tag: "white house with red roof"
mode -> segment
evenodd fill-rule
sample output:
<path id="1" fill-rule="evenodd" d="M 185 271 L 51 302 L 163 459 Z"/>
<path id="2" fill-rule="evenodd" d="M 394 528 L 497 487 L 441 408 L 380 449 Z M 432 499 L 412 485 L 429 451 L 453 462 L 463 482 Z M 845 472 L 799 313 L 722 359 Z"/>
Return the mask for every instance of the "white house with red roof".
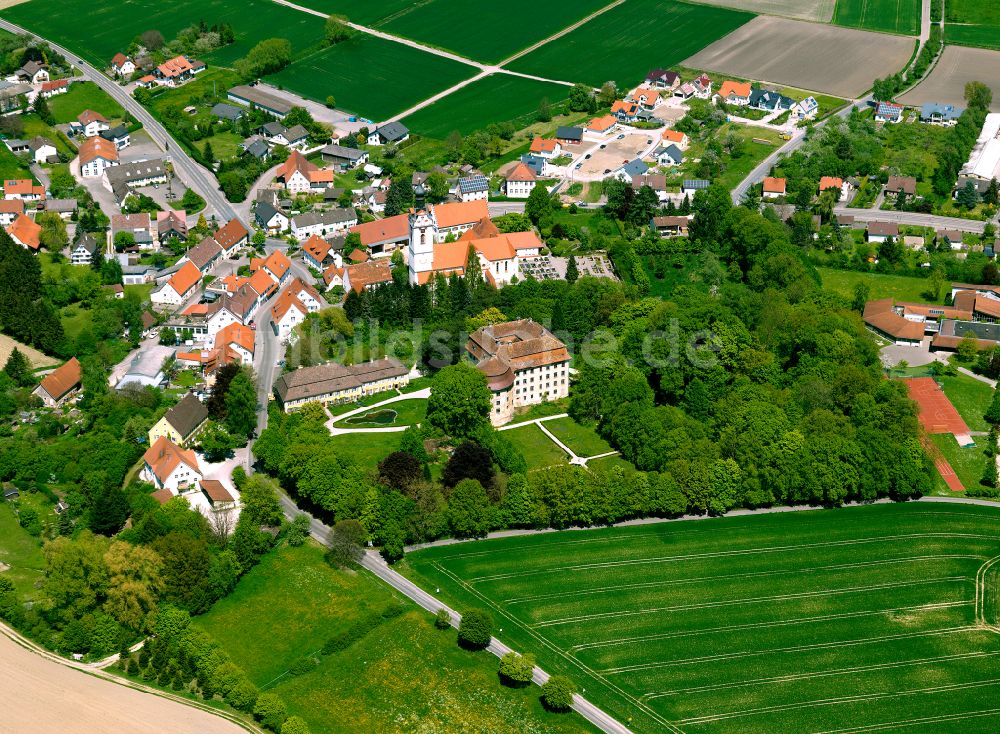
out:
<path id="1" fill-rule="evenodd" d="M 298 150 L 293 150 L 286 161 L 276 172 L 276 181 L 291 193 L 303 193 L 313 191 L 319 192 L 324 191 L 334 183 L 334 171 L 327 169 L 321 169 L 309 161 Z"/>
<path id="2" fill-rule="evenodd" d="M 509 198 L 516 198 L 521 199 L 528 198 L 537 183 L 537 177 L 531 168 L 521 161 L 506 177 L 504 189 L 505 195 Z"/>
<path id="3" fill-rule="evenodd" d="M 195 264 L 190 261 L 186 261 L 179 270 L 172 275 L 165 283 L 150 294 L 150 300 L 154 305 L 178 306 L 193 293 L 201 281 L 202 273 Z"/>
<path id="4" fill-rule="evenodd" d="M 120 77 L 125 77 L 130 76 L 135 72 L 136 68 L 134 61 L 128 56 L 119 52 L 112 59 L 110 67 L 113 75 Z"/>
<path id="5" fill-rule="evenodd" d="M 69 84 L 68 80 L 64 79 L 43 82 L 39 91 L 39 93 L 43 98 L 48 99 L 54 96 L 67 93 Z"/>
<path id="6" fill-rule="evenodd" d="M 282 342 L 287 342 L 290 338 L 295 327 L 303 322 L 307 314 L 318 312 L 322 307 L 324 300 L 317 290 L 312 286 L 303 282 L 298 278 L 294 278 L 279 295 L 271 310 L 270 323 L 275 334 Z"/>
<path id="7" fill-rule="evenodd" d="M 562 154 L 562 146 L 558 140 L 535 137 L 530 146 L 530 152 L 535 155 L 546 159 L 558 157 Z"/>
<path id="8" fill-rule="evenodd" d="M 77 119 L 70 123 L 71 131 L 89 138 L 97 136 L 102 132 L 110 129 L 109 121 L 105 117 L 99 113 L 90 109 L 86 109 L 78 115 Z"/>
<path id="9" fill-rule="evenodd" d="M 161 435 L 143 455 L 143 467 L 139 474 L 142 479 L 154 485 L 158 490 L 165 489 L 175 496 L 197 488 L 203 476 L 198 463 L 197 457 L 193 450 L 180 448 L 167 437 Z"/>
<path id="10" fill-rule="evenodd" d="M 16 243 L 36 253 L 41 248 L 40 237 L 42 228 L 29 217 L 24 214 L 20 214 L 11 224 L 6 227 L 6 231 L 14 241 Z"/>
<path id="11" fill-rule="evenodd" d="M 234 256 L 238 253 L 240 248 L 248 244 L 250 236 L 250 232 L 242 223 L 239 219 L 234 218 L 228 222 L 214 234 L 214 238 L 221 248 L 223 257 L 230 258 Z"/>
<path id="12" fill-rule="evenodd" d="M 3 187 L 5 200 L 18 200 L 23 202 L 42 201 L 45 199 L 45 186 L 37 185 L 30 179 L 9 179 L 4 181 Z"/>

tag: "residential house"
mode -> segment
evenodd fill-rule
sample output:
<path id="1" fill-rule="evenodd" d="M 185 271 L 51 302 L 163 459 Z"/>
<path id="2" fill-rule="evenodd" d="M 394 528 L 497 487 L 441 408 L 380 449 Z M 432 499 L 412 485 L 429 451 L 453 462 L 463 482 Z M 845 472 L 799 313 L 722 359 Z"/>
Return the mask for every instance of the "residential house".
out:
<path id="1" fill-rule="evenodd" d="M 180 401 L 173 406 L 149 429 L 148 436 L 150 446 L 155 445 L 159 439 L 164 438 L 179 446 L 188 445 L 207 424 L 209 419 L 209 412 L 205 405 L 192 393 L 188 392 Z"/>
<path id="2" fill-rule="evenodd" d="M 123 300 L 125 294 L 124 289 L 122 284 L 116 284 L 104 285 L 103 284 L 102 289 L 110 293 L 113 299 Z"/>
<path id="3" fill-rule="evenodd" d="M 126 265 L 122 267 L 123 273 L 123 285 L 142 285 L 148 283 L 154 282 L 157 271 L 154 265 Z"/>
<path id="4" fill-rule="evenodd" d="M 156 212 L 157 238 L 160 243 L 164 243 L 171 238 L 175 238 L 179 240 L 185 240 L 187 237 L 187 226 L 186 219 L 183 212 L 178 212 L 173 210 L 161 211 Z"/>
<path id="5" fill-rule="evenodd" d="M 150 299 L 153 304 L 167 306 L 179 306 L 194 293 L 201 281 L 202 273 L 193 262 L 186 261 L 165 283 L 151 293 Z"/>
<path id="6" fill-rule="evenodd" d="M 480 200 L 487 200 L 489 192 L 489 180 L 485 175 L 477 174 L 466 177 L 460 177 L 457 181 L 455 189 L 455 194 L 462 202 L 466 202 Z"/>
<path id="7" fill-rule="evenodd" d="M 530 168 L 534 172 L 536 176 L 540 177 L 544 175 L 547 167 L 547 160 L 543 157 L 528 153 L 526 153 L 521 156 L 520 161 Z"/>
<path id="8" fill-rule="evenodd" d="M 334 176 L 332 170 L 320 168 L 306 159 L 298 150 L 293 150 L 284 164 L 277 169 L 276 180 L 279 185 L 283 185 L 286 191 L 293 193 L 302 193 L 312 191 L 322 191 L 333 183 Z"/>
<path id="9" fill-rule="evenodd" d="M 407 244 L 410 234 L 408 218 L 405 214 L 359 224 L 353 227 L 348 231 L 359 233 L 362 245 L 372 257 L 388 256 L 401 246 Z"/>
<path id="10" fill-rule="evenodd" d="M 558 140 L 552 139 L 544 139 L 540 137 L 535 137 L 530 146 L 530 153 L 545 159 L 549 159 L 559 157 L 562 152 L 562 145 Z"/>
<path id="11" fill-rule="evenodd" d="M 663 101 L 663 99 L 659 91 L 645 87 L 639 87 L 626 98 L 626 101 L 632 101 L 639 105 L 640 110 L 650 112 L 660 106 Z"/>
<path id="12" fill-rule="evenodd" d="M 674 90 L 680 85 L 681 81 L 679 74 L 673 71 L 661 69 L 654 69 L 649 72 L 645 79 L 646 85 L 659 89 Z"/>
<path id="13" fill-rule="evenodd" d="M 51 99 L 52 97 L 67 93 L 69 90 L 69 82 L 64 78 L 59 80 L 49 81 L 42 83 L 39 93 L 44 99 Z"/>
<path id="14" fill-rule="evenodd" d="M 537 177 L 532 169 L 524 163 L 518 163 L 512 171 L 506 176 L 505 181 L 504 193 L 509 198 L 525 199 L 529 197 L 531 192 L 537 184 Z"/>
<path id="15" fill-rule="evenodd" d="M 793 104 L 791 108 L 791 118 L 801 121 L 815 118 L 819 110 L 819 106 L 817 101 L 813 96 L 809 96 Z"/>
<path id="16" fill-rule="evenodd" d="M 47 64 L 31 60 L 24 64 L 15 74 L 16 78 L 21 82 L 35 85 L 50 81 L 50 76 Z"/>
<path id="17" fill-rule="evenodd" d="M 613 115 L 610 114 L 600 117 L 593 118 L 585 127 L 586 132 L 598 135 L 606 135 L 614 132 L 618 126 L 618 119 Z"/>
<path id="18" fill-rule="evenodd" d="M 266 201 L 258 201 L 254 211 L 254 217 L 259 228 L 272 235 L 277 235 L 289 229 L 290 223 L 290 219 L 287 214 L 270 203 Z"/>
<path id="19" fill-rule="evenodd" d="M 76 242 L 71 248 L 71 253 L 70 260 L 73 265 L 88 266 L 92 265 L 96 256 L 100 251 L 100 247 L 94 236 L 90 233 L 85 233 L 78 238 Z"/>
<path id="20" fill-rule="evenodd" d="M 167 179 L 166 171 L 162 160 L 156 159 L 123 163 L 107 169 L 105 173 L 105 186 L 113 192 L 117 200 L 122 204 L 132 193 L 133 189 L 166 183 Z"/>
<path id="21" fill-rule="evenodd" d="M 649 169 L 646 163 L 638 159 L 633 159 L 620 167 L 610 175 L 626 183 L 630 183 L 634 176 L 640 176 L 646 173 Z"/>
<path id="22" fill-rule="evenodd" d="M 770 112 L 789 110 L 795 105 L 795 101 L 775 91 L 757 88 L 752 90 L 749 99 L 748 105 L 751 109 L 755 109 Z"/>
<path id="23" fill-rule="evenodd" d="M 340 257 L 336 255 L 330 242 L 314 233 L 302 245 L 303 260 L 308 266 L 317 270 L 322 271 L 331 264 L 336 264 Z"/>
<path id="24" fill-rule="evenodd" d="M 30 179 L 9 179 L 4 181 L 4 198 L 7 200 L 19 200 L 23 202 L 42 201 L 46 198 L 45 186 L 37 185 Z"/>
<path id="25" fill-rule="evenodd" d="M 726 80 L 722 84 L 719 90 L 718 95 L 724 103 L 737 106 L 746 106 L 750 104 L 750 98 L 753 90 L 750 82 L 738 82 L 730 80 Z"/>
<path id="26" fill-rule="evenodd" d="M 290 274 L 291 263 L 287 256 L 279 250 L 274 250 L 264 259 L 252 259 L 250 265 L 251 272 L 255 272 L 259 269 L 267 273 L 275 282 L 278 286 L 282 285 Z"/>
<path id="27" fill-rule="evenodd" d="M 42 229 L 40 225 L 36 224 L 33 219 L 24 214 L 20 214 L 10 225 L 6 227 L 6 231 L 14 241 L 14 242 L 31 251 L 37 252 L 41 246 L 40 237 Z"/>
<path id="28" fill-rule="evenodd" d="M 773 199 L 782 197 L 786 195 L 786 186 L 787 182 L 786 178 L 764 177 L 762 193 L 764 199 Z"/>
<path id="29" fill-rule="evenodd" d="M 79 147 L 79 170 L 82 177 L 92 178 L 101 176 L 105 170 L 113 166 L 117 166 L 119 162 L 118 150 L 115 144 L 98 136 L 89 138 Z"/>
<path id="30" fill-rule="evenodd" d="M 387 200 L 387 191 L 373 187 L 369 187 L 362 192 L 362 200 L 370 212 L 376 214 L 380 214 L 385 212 Z"/>
<path id="31" fill-rule="evenodd" d="M 668 128 L 664 130 L 661 137 L 665 144 L 671 144 L 675 145 L 682 150 L 685 150 L 689 144 L 689 137 L 684 133 L 680 131 Z"/>
<path id="32" fill-rule="evenodd" d="M 314 287 L 305 283 L 298 278 L 294 278 L 279 295 L 271 309 L 271 318 L 270 322 L 275 335 L 283 342 L 288 342 L 295 327 L 303 322 L 307 314 L 317 312 L 325 305 L 325 301 Z"/>
<path id="33" fill-rule="evenodd" d="M 698 191 L 705 190 L 709 188 L 711 184 L 710 180 L 700 179 L 682 180 L 681 193 L 684 196 L 693 197 Z"/>
<path id="34" fill-rule="evenodd" d="M 221 248 L 223 257 L 228 258 L 232 258 L 237 255 L 240 249 L 249 243 L 250 236 L 250 232 L 242 223 L 239 219 L 234 218 L 228 222 L 214 234 L 214 238 Z"/>
<path id="35" fill-rule="evenodd" d="M 301 150 L 307 148 L 309 133 L 307 129 L 301 125 L 296 125 L 284 131 L 285 132 L 274 141 L 277 144 Z M 283 138 L 284 142 L 280 142 Z"/>
<path id="36" fill-rule="evenodd" d="M 37 387 L 33 390 L 33 394 L 39 397 L 46 406 L 52 408 L 58 407 L 74 396 L 81 386 L 81 365 L 75 356 L 45 376 Z"/>
<path id="37" fill-rule="evenodd" d="M 822 176 L 819 182 L 819 195 L 828 190 L 836 190 L 839 201 L 846 201 L 850 196 L 852 189 L 851 183 L 839 177 L 826 176 Z"/>
<path id="38" fill-rule="evenodd" d="M 383 284 L 392 282 L 392 271 L 391 262 L 387 259 L 383 258 L 378 260 L 374 260 L 348 265 L 339 266 L 335 264 L 329 267 L 324 271 L 323 276 L 327 291 L 338 286 L 342 287 L 345 292 L 351 290 L 360 293 L 367 290 L 371 290 Z"/>
<path id="39" fill-rule="evenodd" d="M 406 386 L 410 379 L 410 371 L 396 359 L 387 357 L 380 360 L 348 366 L 332 363 L 303 368 L 282 374 L 274 383 L 274 394 L 280 407 L 286 412 L 290 412 L 310 402 L 318 402 L 326 405 L 353 402 L 365 396 Z"/>
<path id="40" fill-rule="evenodd" d="M 31 154 L 32 160 L 37 164 L 41 164 L 54 162 L 58 162 L 58 153 L 54 143 L 43 137 L 37 136 L 28 141 L 28 148 Z"/>
<path id="41" fill-rule="evenodd" d="M 668 197 L 666 182 L 666 176 L 661 174 L 646 174 L 635 176 L 631 179 L 631 185 L 632 189 L 637 191 L 643 187 L 649 187 L 655 192 L 659 201 L 665 202 Z"/>
<path id="42" fill-rule="evenodd" d="M 946 246 L 953 250 L 959 250 L 963 249 L 963 235 L 962 231 L 955 229 L 948 229 L 947 228 L 937 230 L 935 236 L 936 243 L 940 246 Z"/>
<path id="43" fill-rule="evenodd" d="M 878 122 L 895 124 L 902 121 L 904 107 L 899 104 L 884 101 L 876 102 L 874 120 Z"/>
<path id="44" fill-rule="evenodd" d="M 409 129 L 400 122 L 391 122 L 374 129 L 369 134 L 367 141 L 369 145 L 378 146 L 389 144 L 398 144 L 405 141 L 409 138 Z"/>
<path id="45" fill-rule="evenodd" d="M 189 491 L 197 490 L 202 477 L 195 451 L 188 449 L 183 449 L 166 437 L 160 436 L 143 455 L 143 467 L 140 473 L 141 479 L 152 484 L 159 490 L 166 490 L 176 496 Z"/>
<path id="46" fill-rule="evenodd" d="M 243 154 L 251 156 L 260 161 L 266 160 L 270 155 L 270 148 L 266 141 L 262 137 L 254 135 L 244 140 L 240 145 Z"/>
<path id="47" fill-rule="evenodd" d="M 682 85 L 681 90 L 688 86 L 693 90 L 695 97 L 708 100 L 712 98 L 713 82 L 705 73 L 698 77 L 688 84 Z M 677 91 L 677 90 L 674 95 L 677 96 Z"/>
<path id="48" fill-rule="evenodd" d="M 569 368 L 570 356 L 565 345 L 543 326 L 529 319 L 484 326 L 470 334 L 466 346 L 466 352 L 486 378 L 491 392 L 490 418 L 494 426 L 510 421 L 516 408 L 568 397 L 570 382 Z"/>
<path id="49" fill-rule="evenodd" d="M 630 100 L 616 100 L 611 107 L 611 114 L 617 118 L 619 122 L 626 123 L 634 122 L 639 119 L 640 107 L 637 102 Z"/>
<path id="50" fill-rule="evenodd" d="M 582 127 L 572 126 L 559 126 L 556 131 L 555 136 L 561 145 L 578 144 L 582 142 L 584 131 Z"/>
<path id="51" fill-rule="evenodd" d="M 330 144 L 321 149 L 320 153 L 324 162 L 330 163 L 336 170 L 345 171 L 352 170 L 369 162 L 370 158 L 367 151 L 342 146 L 335 144 Z"/>
<path id="52" fill-rule="evenodd" d="M 186 260 L 194 264 L 202 274 L 207 274 L 208 272 L 222 256 L 222 247 L 211 237 L 205 237 L 199 244 L 188 250 L 182 260 Z"/>
<path id="53" fill-rule="evenodd" d="M 122 150 L 130 145 L 130 134 L 127 126 L 123 125 L 119 125 L 100 132 L 99 135 L 104 139 L 114 143 L 118 150 Z"/>
<path id="54" fill-rule="evenodd" d="M 70 221 L 78 208 L 78 200 L 71 198 L 67 199 L 48 199 L 42 203 L 42 208 L 46 211 L 56 213 L 65 221 Z"/>
<path id="55" fill-rule="evenodd" d="M 920 115 L 920 122 L 945 126 L 951 126 L 956 124 L 964 109 L 950 104 L 934 103 L 926 103 L 922 105 Z"/>
<path id="56" fill-rule="evenodd" d="M 119 52 L 112 58 L 111 65 L 111 70 L 114 76 L 119 77 L 130 77 L 136 70 L 136 66 L 133 60 L 128 56 Z"/>
<path id="57" fill-rule="evenodd" d="M 290 227 L 294 237 L 301 241 L 315 235 L 325 236 L 343 233 L 358 224 L 358 217 L 356 211 L 352 208 L 339 208 L 323 211 L 312 211 L 293 216 L 290 223 Z"/>
<path id="58" fill-rule="evenodd" d="M 87 109 L 81 112 L 78 116 L 76 120 L 70 123 L 70 131 L 75 134 L 84 136 L 89 138 L 97 136 L 103 131 L 107 130 L 111 127 L 108 121 L 103 115 L 92 110 Z"/>
<path id="59" fill-rule="evenodd" d="M 897 176 L 893 175 L 889 176 L 884 190 L 886 195 L 898 196 L 901 194 L 908 196 L 915 196 L 917 183 L 915 177 L 905 176 Z"/>
<path id="60" fill-rule="evenodd" d="M 0 226 L 6 227 L 13 223 L 17 217 L 24 214 L 24 202 L 19 199 L 4 199 L 0 201 Z"/>
<path id="61" fill-rule="evenodd" d="M 659 236 L 663 238 L 686 237 L 688 234 L 689 218 L 685 216 L 656 216 L 651 219 L 650 223 L 651 227 Z"/>
<path id="62" fill-rule="evenodd" d="M 683 154 L 679 147 L 674 144 L 671 144 L 658 150 L 654 153 L 657 163 L 662 166 L 673 166 L 680 165 L 684 159 Z"/>
<path id="63" fill-rule="evenodd" d="M 268 92 L 257 86 L 238 85 L 227 91 L 228 100 L 267 112 L 277 118 L 282 119 L 290 112 L 294 105 L 282 98 Z"/>
<path id="64" fill-rule="evenodd" d="M 126 232 L 130 234 L 140 248 L 152 248 L 154 244 L 154 231 L 149 213 L 143 212 L 135 214 L 116 214 L 111 217 L 111 238 L 112 244 L 119 233 Z"/>
<path id="65" fill-rule="evenodd" d="M 191 79 L 197 73 L 205 69 L 205 63 L 181 55 L 168 60 L 157 66 L 154 72 L 155 77 L 163 84 L 171 87 L 178 86 Z"/>
<path id="66" fill-rule="evenodd" d="M 890 238 L 899 238 L 899 228 L 897 222 L 890 222 L 874 221 L 868 223 L 867 232 L 867 243 L 881 243 Z"/>
<path id="67" fill-rule="evenodd" d="M 32 90 L 31 86 L 24 84 L 11 82 L 6 80 L 0 80 L 0 113 L 6 113 L 26 109 L 28 105 L 27 96 Z"/>
<path id="68" fill-rule="evenodd" d="M 215 104 L 211 110 L 212 116 L 217 119 L 233 123 L 237 122 L 244 117 L 245 113 L 242 108 L 220 102 Z"/>

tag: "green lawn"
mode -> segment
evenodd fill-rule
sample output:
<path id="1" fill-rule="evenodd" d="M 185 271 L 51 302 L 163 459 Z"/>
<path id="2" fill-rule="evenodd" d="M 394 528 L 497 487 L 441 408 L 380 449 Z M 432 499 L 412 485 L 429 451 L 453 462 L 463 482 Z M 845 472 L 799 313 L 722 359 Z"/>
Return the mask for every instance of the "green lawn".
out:
<path id="1" fill-rule="evenodd" d="M 0 145 L 0 180 L 31 178 L 34 181 L 34 177 L 19 159 L 4 145 Z"/>
<path id="2" fill-rule="evenodd" d="M 115 53 L 123 51 L 133 38 L 149 29 L 158 29 L 169 42 L 182 29 L 203 20 L 208 24 L 229 23 L 237 34 L 235 43 L 206 55 L 203 60 L 210 64 L 231 65 L 233 61 L 246 55 L 250 48 L 263 39 L 277 37 L 289 39 L 295 56 L 307 53 L 323 44 L 323 20 L 267 0 L 181 0 L 168 4 L 153 0 L 129 0 L 125 11 L 116 0 L 67 0 L 57 3 L 46 0 L 31 0 L 3 11 L 5 18 L 71 49 L 100 68 L 107 66 Z"/>
<path id="3" fill-rule="evenodd" d="M 942 390 L 958 411 L 972 431 L 986 431 L 990 428 L 985 421 L 983 415 L 991 402 L 994 390 L 989 385 L 966 375 L 960 373 L 954 376 L 942 376 L 935 378 L 942 383 Z"/>
<path id="4" fill-rule="evenodd" d="M 734 125 L 731 131 L 745 140 L 745 150 L 739 158 L 727 157 L 725 161 L 726 165 L 725 171 L 714 180 L 731 189 L 744 179 L 757 165 L 780 147 L 783 143 L 778 132 L 768 129 Z M 759 142 L 755 140 L 767 141 L 771 144 Z"/>
<path id="5" fill-rule="evenodd" d="M 59 152 L 67 156 L 68 160 L 74 158 L 75 154 L 57 133 L 58 132 L 41 120 L 42 119 L 33 113 L 20 115 L 24 128 L 23 139 L 30 139 L 37 136 L 45 137 L 54 144 Z"/>
<path id="6" fill-rule="evenodd" d="M 853 298 L 855 285 L 860 282 L 866 283 L 870 288 L 869 299 L 892 298 L 901 301 L 926 303 L 931 301 L 925 296 L 929 281 L 921 278 L 843 270 L 821 267 L 817 269 L 821 276 L 824 288 L 831 290 L 849 299 Z M 940 301 L 942 303 L 947 288 L 943 288 Z"/>
<path id="7" fill-rule="evenodd" d="M 690 4 L 673 0 L 629 0 L 584 25 L 519 59 L 509 66 L 513 70 L 555 79 L 587 83 L 597 87 L 609 80 L 615 80 L 620 88 L 631 88 L 640 82 L 652 67 L 670 68 L 751 20 L 752 14 L 720 7 Z"/>
<path id="8" fill-rule="evenodd" d="M 837 0 L 833 21 L 837 25 L 875 31 L 908 35 L 915 35 L 919 32 L 921 9 L 920 0 Z"/>
<path id="9" fill-rule="evenodd" d="M 412 48 L 408 46 L 368 35 L 360 34 L 348 41 L 310 54 L 269 78 L 269 82 L 323 103 L 330 94 L 334 96 L 338 107 L 378 121 L 388 118 L 449 87 L 474 75 L 476 68 Z"/>
<path id="10" fill-rule="evenodd" d="M 990 718 L 964 717 L 1000 695 L 995 659 L 1000 653 L 1000 634 L 975 626 L 974 593 L 977 570 L 1000 551 L 1000 508 L 905 503 L 531 535 L 432 548 L 408 554 L 401 570 L 425 588 L 438 588 L 455 607 L 486 606 L 502 623 L 506 643 L 534 652 L 548 672 L 569 674 L 585 691 L 587 698 L 640 734 L 670 731 L 754 734 L 813 731 L 991 731 Z M 929 727 L 899 725 L 930 716 L 946 716 Z"/>
<path id="11" fill-rule="evenodd" d="M 528 425 L 502 432 L 503 436 L 515 446 L 525 458 L 529 470 L 533 470 L 567 463 L 568 456 L 535 425 Z"/>
<path id="12" fill-rule="evenodd" d="M 366 468 L 374 470 L 385 457 L 398 450 L 402 434 L 398 432 L 383 433 L 348 434 L 336 436 L 331 439 L 333 446 Z"/>
<path id="13" fill-rule="evenodd" d="M 934 446 L 939 450 L 943 458 L 947 460 L 966 489 L 977 486 L 983 476 L 988 459 L 984 453 L 983 444 L 985 437 L 975 437 L 977 445 L 973 447 L 961 447 L 951 434 L 936 434 L 929 437 Z M 950 488 L 946 494 L 956 494 Z"/>
<path id="14" fill-rule="evenodd" d="M 52 97 L 49 101 L 49 107 L 57 123 L 68 123 L 75 120 L 82 111 L 89 109 L 99 113 L 110 120 L 121 119 L 124 113 L 123 109 L 105 92 L 92 82 L 78 82 L 70 84 L 68 91 L 64 94 Z"/>
<path id="15" fill-rule="evenodd" d="M 979 47 L 996 50 L 1000 48 L 1000 25 L 984 25 L 974 24 L 968 25 L 947 23 L 945 29 L 945 36 L 948 43 L 956 45 Z"/>
<path id="16" fill-rule="evenodd" d="M 635 471 L 634 466 L 629 462 L 620 456 L 616 455 L 593 460 L 587 462 L 587 468 L 593 471 L 609 472 L 619 468 L 627 473 Z"/>
<path id="17" fill-rule="evenodd" d="M 213 155 L 216 160 L 227 160 L 236 157 L 239 152 L 239 146 L 243 139 L 240 135 L 234 132 L 219 132 L 196 143 L 198 147 L 203 149 L 207 142 L 211 145 Z"/>
<path id="18" fill-rule="evenodd" d="M 567 445 L 576 455 L 583 457 L 593 456 L 609 452 L 613 450 L 609 443 L 598 435 L 593 427 L 580 425 L 571 418 L 566 417 L 544 422 L 545 428 Z"/>
<path id="19" fill-rule="evenodd" d="M 343 428 L 367 428 L 414 425 L 423 421 L 426 416 L 427 401 L 422 399 L 402 400 L 380 408 L 375 408 L 368 412 L 339 421 L 334 425 Z M 375 414 L 380 414 L 390 411 L 396 415 L 391 421 L 379 420 Z"/>
<path id="20" fill-rule="evenodd" d="M 554 34 L 608 4 L 611 0 L 547 0 L 542 13 L 536 0 L 509 0 L 503 3 L 476 3 L 473 8 L 467 0 L 432 0 L 422 3 L 414 3 L 411 10 L 397 14 L 378 26 L 383 31 L 423 42 L 429 45 L 443 47 L 469 58 L 491 63 L 499 62 L 538 41 Z"/>
<path id="21" fill-rule="evenodd" d="M 443 139 L 456 130 L 464 135 L 483 129 L 492 122 L 512 121 L 521 126 L 533 121 L 541 100 L 546 97 L 553 104 L 560 102 L 566 98 L 569 89 L 558 85 L 506 75 L 493 75 L 480 80 L 459 90 L 429 106 L 407 117 L 404 121 L 414 132 L 434 138 Z"/>
<path id="22" fill-rule="evenodd" d="M 593 731 L 579 717 L 547 714 L 537 701 L 538 688 L 514 690 L 501 687 L 496 677 L 497 659 L 487 653 L 469 653 L 457 647 L 455 630 L 440 631 L 431 626 L 431 615 L 411 605 L 365 571 L 335 571 L 324 562 L 322 550 L 313 543 L 297 548 L 283 548 L 269 555 L 240 582 L 234 592 L 192 623 L 212 635 L 255 683 L 281 696 L 290 713 L 304 717 L 313 732 L 478 732 L 580 734 Z M 342 652 L 326 656 L 318 654 L 326 641 L 366 618 L 374 620 L 372 631 Z M 286 674 L 296 662 L 315 654 L 321 664 L 301 676 Z M 404 614 L 388 620 L 380 616 L 385 608 L 404 603 Z"/>
<path id="23" fill-rule="evenodd" d="M 27 533 L 19 524 L 9 503 L 0 501 L 0 563 L 10 567 L 2 572 L 3 576 L 12 580 L 19 594 L 32 600 L 37 594 L 34 585 L 44 577 L 45 560 L 41 548 L 41 541 Z"/>

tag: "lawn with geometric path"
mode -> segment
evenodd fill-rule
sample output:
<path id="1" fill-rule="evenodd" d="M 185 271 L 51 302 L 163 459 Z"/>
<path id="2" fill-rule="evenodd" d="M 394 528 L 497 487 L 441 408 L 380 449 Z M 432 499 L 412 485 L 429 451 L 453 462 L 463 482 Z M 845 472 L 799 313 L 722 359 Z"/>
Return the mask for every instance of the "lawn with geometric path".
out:
<path id="1" fill-rule="evenodd" d="M 475 606 L 489 608 L 503 632 L 498 636 L 518 651 L 535 653 L 544 668 L 572 676 L 591 701 L 639 732 L 757 732 L 994 731 L 1000 708 L 1000 632 L 985 625 L 997 625 L 998 562 L 980 584 L 987 602 L 977 613 L 977 573 L 991 559 L 1000 557 L 1000 507 L 908 503 L 689 521 L 521 536 L 425 549 L 408 555 L 400 569 L 425 588 L 441 588 L 443 598 L 461 610 Z"/>

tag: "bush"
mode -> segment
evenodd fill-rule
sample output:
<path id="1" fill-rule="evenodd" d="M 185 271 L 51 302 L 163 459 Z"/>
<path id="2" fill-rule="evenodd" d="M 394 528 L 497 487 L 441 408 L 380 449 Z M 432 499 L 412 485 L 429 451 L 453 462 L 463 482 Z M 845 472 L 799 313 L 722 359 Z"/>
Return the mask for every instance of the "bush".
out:
<path id="1" fill-rule="evenodd" d="M 435 619 L 435 627 L 441 630 L 445 630 L 451 628 L 451 614 L 445 609 L 443 608 L 438 610 Z"/>
<path id="2" fill-rule="evenodd" d="M 254 684 L 246 677 L 242 677 L 224 698 L 235 708 L 241 711 L 247 712 L 251 711 L 258 697 L 258 690 Z"/>
<path id="3" fill-rule="evenodd" d="M 551 677 L 542 687 L 541 701 L 546 708 L 552 711 L 561 712 L 570 710 L 573 700 L 573 696 L 576 692 L 576 685 L 566 676 L 557 675 Z"/>
<path id="4" fill-rule="evenodd" d="M 254 718 L 267 728 L 278 733 L 287 717 L 285 704 L 280 697 L 272 693 L 262 693 L 258 697 L 253 709 Z"/>
<path id="5" fill-rule="evenodd" d="M 297 716 L 292 716 L 286 719 L 281 729 L 281 734 L 310 734 L 308 727 L 304 721 L 304 720 Z"/>
<path id="6" fill-rule="evenodd" d="M 471 609 L 464 613 L 459 625 L 458 635 L 459 645 L 467 649 L 476 650 L 485 649 L 489 644 L 492 636 L 493 620 L 489 613 L 481 609 Z"/>
<path id="7" fill-rule="evenodd" d="M 503 684 L 512 687 L 525 687 L 531 683 L 535 661 L 533 656 L 527 655 L 523 656 L 510 651 L 500 659 L 499 676 Z"/>

